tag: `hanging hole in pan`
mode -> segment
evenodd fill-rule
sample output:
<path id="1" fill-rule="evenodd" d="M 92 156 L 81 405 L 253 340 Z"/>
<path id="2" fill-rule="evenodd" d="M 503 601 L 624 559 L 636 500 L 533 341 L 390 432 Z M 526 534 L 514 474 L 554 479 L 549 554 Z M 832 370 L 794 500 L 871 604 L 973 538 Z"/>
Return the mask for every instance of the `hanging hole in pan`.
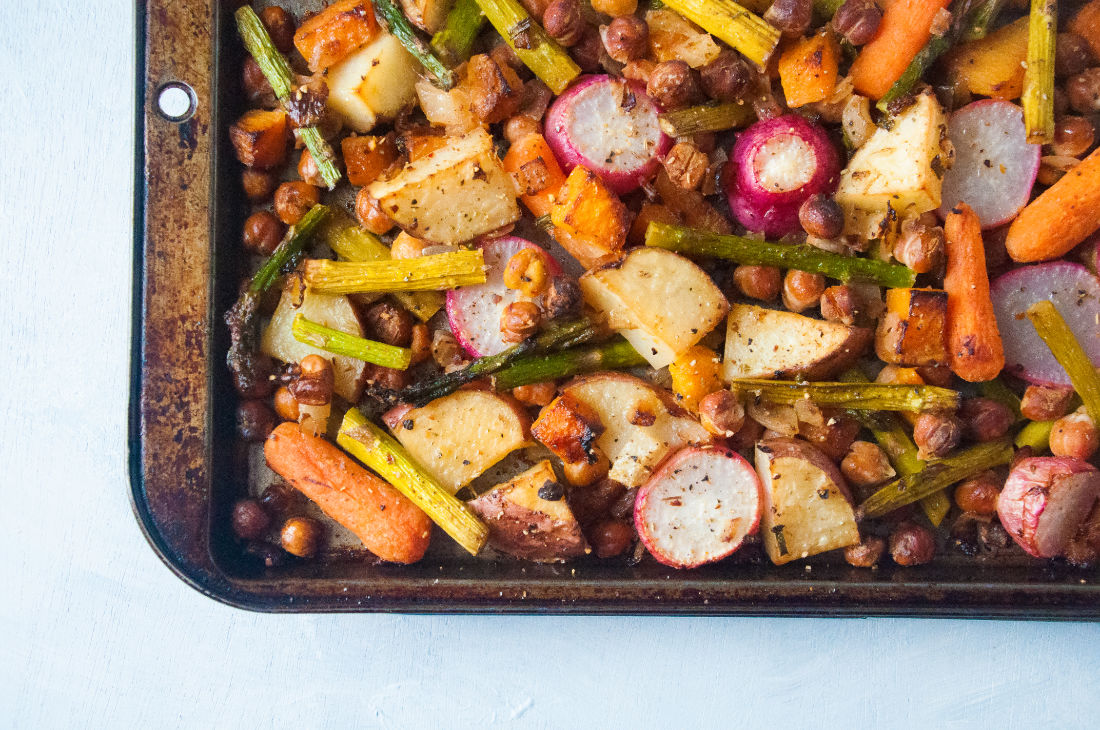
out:
<path id="1" fill-rule="evenodd" d="M 160 86 L 156 94 L 156 107 L 161 116 L 169 121 L 178 123 L 186 121 L 192 117 L 196 111 L 197 99 L 193 89 L 183 82 L 171 81 Z"/>

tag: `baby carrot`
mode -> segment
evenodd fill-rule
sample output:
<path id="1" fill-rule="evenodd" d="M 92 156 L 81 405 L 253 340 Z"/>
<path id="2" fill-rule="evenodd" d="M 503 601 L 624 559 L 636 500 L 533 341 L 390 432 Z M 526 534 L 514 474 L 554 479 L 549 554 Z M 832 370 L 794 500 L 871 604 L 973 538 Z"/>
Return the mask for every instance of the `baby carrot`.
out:
<path id="1" fill-rule="evenodd" d="M 887 93 L 931 37 L 931 27 L 934 17 L 949 4 L 949 0 L 896 0 L 885 8 L 879 31 L 873 40 L 863 47 L 851 68 L 851 77 L 856 90 L 877 100 Z"/>
<path id="2" fill-rule="evenodd" d="M 948 298 L 946 323 L 949 365 L 952 371 L 961 378 L 970 382 L 982 382 L 994 379 L 1004 367 L 1004 353 L 990 295 L 983 243 L 979 219 L 966 203 L 961 203 L 948 214 L 945 226 L 947 264 L 944 285 Z"/>
<path id="3" fill-rule="evenodd" d="M 278 474 L 313 501 L 330 517 L 354 533 L 370 551 L 383 560 L 400 563 L 414 563 L 422 557 L 429 544 L 432 526 L 431 520 L 408 499 L 378 477 L 366 470 L 335 446 L 323 439 L 303 433 L 295 423 L 283 423 L 276 428 L 265 443 L 264 450 L 268 465 Z"/>
<path id="4" fill-rule="evenodd" d="M 1027 206 L 1010 226 L 1005 243 L 1009 255 L 1017 262 L 1032 262 L 1054 259 L 1064 255 L 1100 227 L 1100 149 L 1094 151 Z"/>

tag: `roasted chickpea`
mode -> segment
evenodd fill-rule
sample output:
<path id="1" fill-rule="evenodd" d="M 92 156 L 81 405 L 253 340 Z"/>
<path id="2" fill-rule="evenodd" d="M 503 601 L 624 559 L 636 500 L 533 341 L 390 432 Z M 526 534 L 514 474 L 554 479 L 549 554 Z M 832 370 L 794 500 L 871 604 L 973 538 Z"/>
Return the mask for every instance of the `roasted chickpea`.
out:
<path id="1" fill-rule="evenodd" d="M 833 29 L 853 46 L 861 46 L 871 41 L 878 32 L 883 16 L 881 9 L 871 0 L 846 0 L 835 13 L 832 20 Z"/>
<path id="2" fill-rule="evenodd" d="M 301 558 L 311 558 L 317 553 L 321 545 L 323 534 L 322 526 L 314 519 L 307 517 L 293 517 L 285 521 L 280 531 L 280 544 L 286 552 Z"/>
<path id="3" fill-rule="evenodd" d="M 1100 67 L 1092 67 L 1068 79 L 1065 85 L 1069 103 L 1073 109 L 1082 114 L 1092 114 L 1100 111 Z"/>
<path id="4" fill-rule="evenodd" d="M 854 567 L 867 568 L 874 567 L 879 561 L 886 547 L 886 541 L 876 536 L 863 536 L 860 543 L 844 549 L 845 561 Z"/>
<path id="5" fill-rule="evenodd" d="M 269 256 L 280 243 L 286 232 L 286 226 L 271 212 L 264 210 L 260 210 L 249 216 L 244 225 L 242 235 L 242 241 L 245 248 L 252 253 L 263 256 Z"/>
<path id="6" fill-rule="evenodd" d="M 1015 416 L 1007 406 L 997 401 L 988 398 L 976 397 L 965 399 L 958 413 L 958 418 L 962 422 L 965 434 L 968 438 L 980 442 L 985 442 L 993 440 L 1005 435 L 1015 422 Z"/>
<path id="7" fill-rule="evenodd" d="M 889 537 L 889 549 L 894 562 L 903 566 L 912 566 L 924 564 L 932 560 L 935 550 L 935 543 L 934 536 L 931 531 L 924 527 L 910 522 L 903 522 L 896 527 Z"/>
<path id="8" fill-rule="evenodd" d="M 505 308 L 501 315 L 500 329 L 504 340 L 508 342 L 521 342 L 537 332 L 541 317 L 541 313 L 538 307 L 534 303 L 526 301 L 518 301 L 510 304 Z"/>
<path id="9" fill-rule="evenodd" d="M 952 451 L 960 442 L 962 435 L 962 426 L 954 416 L 932 413 L 923 413 L 918 417 L 914 426 L 914 442 L 918 446 L 920 458 L 925 459 L 943 457 Z"/>
<path id="10" fill-rule="evenodd" d="M 948 366 L 944 365 L 933 365 L 919 367 L 915 369 L 916 373 L 925 384 L 941 387 L 949 387 L 953 384 L 955 376 Z"/>
<path id="11" fill-rule="evenodd" d="M 278 176 L 274 172 L 250 168 L 245 168 L 242 173 L 242 187 L 248 200 L 254 203 L 264 202 L 272 196 L 279 182 Z"/>
<path id="12" fill-rule="evenodd" d="M 275 482 L 264 489 L 259 498 L 260 503 L 269 515 L 280 516 L 286 515 L 289 511 L 299 506 L 303 501 L 301 494 L 287 484 L 280 482 Z"/>
<path id="13" fill-rule="evenodd" d="M 533 248 L 523 248 L 510 258 L 503 274 L 503 282 L 507 288 L 519 291 L 525 296 L 533 298 L 543 293 L 549 285 L 550 281 L 545 259 L 539 251 Z"/>
<path id="14" fill-rule="evenodd" d="M 810 25 L 812 18 L 812 0 L 775 0 L 764 14 L 764 19 L 788 37 L 797 37 L 803 35 Z"/>
<path id="15" fill-rule="evenodd" d="M 526 114 L 517 114 L 509 119 L 505 124 L 503 130 L 504 137 L 511 145 L 530 135 L 541 133 L 542 129 L 541 123 L 537 120 Z"/>
<path id="16" fill-rule="evenodd" d="M 638 5 L 638 0 L 592 0 L 591 5 L 596 12 L 613 17 L 632 15 L 636 12 Z"/>
<path id="17" fill-rule="evenodd" d="M 776 267 L 752 265 L 739 265 L 733 272 L 734 287 L 744 296 L 762 301 L 773 301 L 779 294 L 783 278 L 780 270 Z"/>
<path id="18" fill-rule="evenodd" d="M 840 464 L 842 475 L 854 486 L 863 487 L 877 485 L 894 476 L 895 472 L 883 450 L 875 444 L 867 441 L 854 441 Z"/>
<path id="19" fill-rule="evenodd" d="M 293 38 L 295 31 L 295 23 L 290 14 L 283 8 L 274 5 L 264 8 L 260 13 L 260 19 L 267 30 L 276 48 L 282 53 L 290 53 L 294 48 Z"/>
<path id="20" fill-rule="evenodd" d="M 894 247 L 894 258 L 917 273 L 928 273 L 938 268 L 944 260 L 945 242 L 944 232 L 941 226 L 929 226 L 919 222 L 906 222 Z"/>
<path id="21" fill-rule="evenodd" d="M 557 385 L 555 381 L 551 380 L 516 387 L 512 389 L 512 396 L 521 403 L 525 405 L 542 407 L 550 404 L 556 395 Z"/>
<path id="22" fill-rule="evenodd" d="M 683 60 L 671 60 L 658 63 L 650 75 L 647 85 L 647 94 L 666 111 L 686 107 L 699 99 L 700 93 L 690 67 Z"/>
<path id="23" fill-rule="evenodd" d="M 237 432 L 242 439 L 249 442 L 260 442 L 267 438 L 275 426 L 275 415 L 270 407 L 262 400 L 245 400 L 238 405 L 236 412 Z"/>
<path id="24" fill-rule="evenodd" d="M 595 28 L 586 26 L 580 38 L 570 49 L 570 55 L 583 72 L 593 72 L 600 69 L 600 60 L 603 49 L 603 43 L 599 33 Z"/>
<path id="25" fill-rule="evenodd" d="M 364 323 L 369 334 L 372 338 L 390 345 L 405 347 L 409 345 L 412 336 L 413 318 L 411 314 L 403 308 L 387 301 L 379 301 L 370 306 L 363 314 Z"/>
<path id="26" fill-rule="evenodd" d="M 751 89 L 753 82 L 753 71 L 745 60 L 732 50 L 723 50 L 718 57 L 700 69 L 700 77 L 702 88 L 710 98 L 725 102 L 736 102 L 744 99 Z"/>
<path id="27" fill-rule="evenodd" d="M 409 372 L 401 370 L 368 363 L 364 370 L 364 381 L 370 385 L 395 391 L 405 388 L 410 382 Z"/>
<path id="28" fill-rule="evenodd" d="M 954 500 L 957 506 L 965 512 L 981 515 L 993 515 L 996 511 L 998 498 L 1004 484 L 1004 478 L 998 478 L 994 471 L 985 471 L 958 485 L 954 492 Z"/>
<path id="29" fill-rule="evenodd" d="M 796 270 L 789 270 L 784 278 L 782 293 L 782 300 L 785 306 L 792 312 L 801 312 L 818 305 L 826 284 L 824 276 Z"/>
<path id="30" fill-rule="evenodd" d="M 1045 421 L 1054 420 L 1064 416 L 1075 392 L 1069 388 L 1059 388 L 1034 385 L 1029 385 L 1022 396 L 1020 409 L 1022 417 L 1034 421 Z"/>
<path id="31" fill-rule="evenodd" d="M 431 358 L 431 334 L 426 324 L 422 323 L 413 324 L 411 331 L 409 347 L 411 351 L 411 365 L 416 365 Z"/>
<path id="32" fill-rule="evenodd" d="M 1050 147 L 1052 152 L 1057 156 L 1082 157 L 1094 144 L 1095 130 L 1091 121 L 1085 117 L 1075 116 L 1063 116 L 1056 121 L 1054 140 Z"/>
<path id="33" fill-rule="evenodd" d="M 316 354 L 311 354 L 302 359 L 299 365 L 301 374 L 296 381 L 287 386 L 299 405 L 322 406 L 331 403 L 334 385 L 334 375 L 331 361 Z"/>
<path id="34" fill-rule="evenodd" d="M 604 44 L 609 56 L 613 59 L 624 64 L 642 57 L 647 53 L 649 40 L 648 27 L 645 21 L 632 15 L 626 15 L 614 18 L 607 27 L 604 38 Z"/>
<path id="35" fill-rule="evenodd" d="M 424 249 L 431 245 L 427 242 L 416 238 L 403 231 L 401 231 L 394 239 L 390 248 L 390 256 L 394 259 L 407 259 L 416 258 L 422 256 Z"/>
<path id="36" fill-rule="evenodd" d="M 258 63 L 250 56 L 243 62 L 241 81 L 247 98 L 252 105 L 267 107 L 273 106 L 276 102 L 274 92 Z"/>
<path id="37" fill-rule="evenodd" d="M 543 14 L 543 24 L 545 31 L 561 45 L 566 47 L 570 47 L 579 42 L 587 26 L 582 19 L 579 0 L 553 0 L 546 8 Z"/>
<path id="38" fill-rule="evenodd" d="M 369 195 L 367 187 L 360 189 L 356 196 L 355 205 L 355 214 L 361 225 L 369 231 L 377 235 L 382 235 L 389 232 L 394 226 L 392 219 L 382 211 L 378 201 Z"/>
<path id="39" fill-rule="evenodd" d="M 803 421 L 798 421 L 798 435 L 815 446 L 832 460 L 840 462 L 856 439 L 861 429 L 859 422 L 840 411 L 833 409 L 823 409 L 823 422 L 819 424 Z"/>
<path id="40" fill-rule="evenodd" d="M 590 525 L 606 515 L 614 502 L 627 492 L 627 488 L 621 483 L 611 479 L 605 478 L 590 486 L 570 489 L 567 494 L 567 499 L 570 507 L 578 521 L 582 525 Z"/>
<path id="41" fill-rule="evenodd" d="M 853 287 L 846 285 L 838 285 L 827 288 L 823 293 L 820 300 L 820 309 L 822 317 L 826 320 L 842 323 L 851 326 L 861 317 L 863 308 L 861 298 Z"/>
<path id="42" fill-rule="evenodd" d="M 1052 454 L 1056 456 L 1071 457 L 1087 460 L 1095 453 L 1100 445 L 1100 436 L 1096 426 L 1082 408 L 1075 412 L 1059 419 L 1054 424 L 1050 435 L 1049 446 Z"/>
<path id="43" fill-rule="evenodd" d="M 320 201 L 320 192 L 318 188 L 302 181 L 283 182 L 275 191 L 274 200 L 275 213 L 284 224 L 291 225 L 297 224 L 306 213 Z"/>
<path id="44" fill-rule="evenodd" d="M 834 239 L 842 234 L 844 226 L 844 215 L 842 210 L 833 198 L 818 192 L 806 199 L 800 207 L 798 213 L 801 226 L 809 235 L 823 239 Z"/>
<path id="45" fill-rule="evenodd" d="M 563 474 L 568 482 L 575 487 L 587 487 L 607 477 L 610 467 L 609 459 L 599 447 L 593 445 L 590 450 L 590 455 L 589 459 L 576 462 L 563 462 Z"/>
<path id="46" fill-rule="evenodd" d="M 300 413 L 298 402 L 287 386 L 281 386 L 276 392 L 274 396 L 274 409 L 277 416 L 284 421 L 298 421 Z"/>
<path id="47" fill-rule="evenodd" d="M 438 366 L 447 371 L 460 367 L 466 362 L 463 350 L 452 333 L 446 330 L 439 329 L 433 331 L 430 348 L 432 356 Z"/>
<path id="48" fill-rule="evenodd" d="M 313 158 L 308 149 L 304 149 L 301 154 L 297 168 L 298 175 L 301 180 L 317 188 L 321 188 L 325 186 L 319 170 Z"/>
<path id="49" fill-rule="evenodd" d="M 242 540 L 250 540 L 259 538 L 264 534 L 270 525 L 271 519 L 257 499 L 248 498 L 239 500 L 233 506 L 231 518 L 232 529 L 235 535 Z"/>
<path id="50" fill-rule="evenodd" d="M 879 372 L 875 379 L 875 383 L 886 384 L 925 385 L 925 380 L 915 368 L 910 368 L 893 365 L 886 365 Z"/>
<path id="51" fill-rule="evenodd" d="M 1092 54 L 1088 42 L 1081 36 L 1075 33 L 1064 32 L 1057 35 L 1055 47 L 1055 74 L 1060 78 L 1073 76 L 1082 72 L 1092 63 Z"/>
<path id="52" fill-rule="evenodd" d="M 627 522 L 616 520 L 606 520 L 597 523 L 590 528 L 587 537 L 597 556 L 601 559 L 605 559 L 618 556 L 627 550 L 633 542 L 635 536 L 633 527 Z"/>
<path id="53" fill-rule="evenodd" d="M 703 397 L 699 403 L 699 412 L 700 422 L 707 431 L 717 436 L 726 437 L 732 437 L 741 429 L 745 421 L 745 409 L 739 400 L 728 390 L 723 389 L 711 393 Z"/>

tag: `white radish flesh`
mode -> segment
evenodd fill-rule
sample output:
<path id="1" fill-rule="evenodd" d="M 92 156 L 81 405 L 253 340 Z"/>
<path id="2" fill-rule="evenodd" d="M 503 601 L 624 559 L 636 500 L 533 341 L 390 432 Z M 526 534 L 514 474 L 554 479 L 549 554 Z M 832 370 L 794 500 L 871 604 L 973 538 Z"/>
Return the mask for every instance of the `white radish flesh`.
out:
<path id="1" fill-rule="evenodd" d="M 1038 301 L 1049 300 L 1055 305 L 1094 364 L 1100 367 L 1100 280 L 1083 266 L 1065 260 L 1019 268 L 1000 276 L 991 284 L 991 296 L 1005 352 L 1006 370 L 1033 384 L 1069 387 L 1071 383 L 1068 376 L 1044 342 L 1040 339 L 1026 314 L 1029 307 Z"/>
<path id="2" fill-rule="evenodd" d="M 1036 557 L 1047 558 L 1059 556 L 1087 518 L 1100 496 L 1100 471 L 1088 463 L 1077 459 L 1065 457 L 1034 457 L 1022 460 L 1014 466 L 998 499 L 997 510 L 1002 526 L 1027 553 Z"/>
<path id="3" fill-rule="evenodd" d="M 1012 220 L 1027 203 L 1040 166 L 1041 146 L 1027 143 L 1022 110 L 1019 106 L 1006 101 L 988 99 L 972 103 L 953 113 L 948 124 L 948 135 L 955 149 L 955 163 L 943 175 L 941 216 L 945 215 L 960 202 L 966 202 L 977 214 L 983 229 L 992 228 Z"/>
<path id="4" fill-rule="evenodd" d="M 724 448 L 710 447 L 696 448 L 683 449 L 668 460 L 639 490 L 635 503 L 635 525 L 643 544 L 659 562 L 677 568 L 690 568 L 722 559 L 737 550 L 745 538 L 756 531 L 761 516 L 762 495 L 760 481 L 753 467 L 736 453 Z"/>

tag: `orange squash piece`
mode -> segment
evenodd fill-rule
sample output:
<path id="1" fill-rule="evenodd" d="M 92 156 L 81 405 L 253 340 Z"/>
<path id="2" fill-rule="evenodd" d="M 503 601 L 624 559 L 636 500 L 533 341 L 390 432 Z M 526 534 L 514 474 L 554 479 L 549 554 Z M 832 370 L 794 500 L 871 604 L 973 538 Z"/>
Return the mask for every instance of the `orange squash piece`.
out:
<path id="1" fill-rule="evenodd" d="M 251 110 L 247 112 L 230 127 L 230 138 L 239 161 L 246 166 L 261 169 L 269 169 L 280 166 L 285 162 L 288 143 L 288 124 L 286 114 L 282 111 Z"/>
<path id="2" fill-rule="evenodd" d="M 800 39 L 784 51 L 778 61 L 778 73 L 788 106 L 793 108 L 827 99 L 833 92 L 837 84 L 840 50 L 838 44 L 829 33 L 822 32 L 811 37 Z"/>
<path id="3" fill-rule="evenodd" d="M 1023 87 L 1028 40 L 1028 19 L 1026 16 L 1001 28 L 982 39 L 965 44 L 954 50 L 946 60 L 951 76 L 969 92 L 1004 100 L 1013 100 L 1020 97 Z"/>
<path id="4" fill-rule="evenodd" d="M 345 137 L 340 144 L 349 182 L 354 186 L 363 187 L 374 181 L 399 160 L 400 154 L 397 148 L 395 137 L 392 133 L 384 136 L 355 136 Z"/>
<path id="5" fill-rule="evenodd" d="M 616 194 L 608 188 L 596 174 L 582 166 L 577 166 L 572 171 L 557 195 L 557 200 L 550 210 L 551 220 L 559 233 L 566 234 L 561 237 L 555 236 L 565 249 L 588 269 L 599 262 L 615 256 L 623 249 L 630 227 L 631 219 L 629 211 Z"/>
<path id="6" fill-rule="evenodd" d="M 373 7 L 369 0 L 339 0 L 302 22 L 294 36 L 294 45 L 306 60 L 311 71 L 315 73 L 323 70 L 342 60 L 363 45 L 375 38 L 381 31 L 375 17 Z"/>
<path id="7" fill-rule="evenodd" d="M 942 364 L 948 361 L 946 342 L 947 293 L 941 290 L 913 288 L 895 288 L 886 291 L 886 310 L 876 332 L 876 353 L 881 360 L 888 363 L 913 367 Z"/>
<path id="8" fill-rule="evenodd" d="M 566 463 L 594 462 L 592 447 L 605 429 L 600 417 L 591 407 L 568 393 L 557 398 L 542 410 L 531 428 L 532 436 Z"/>

